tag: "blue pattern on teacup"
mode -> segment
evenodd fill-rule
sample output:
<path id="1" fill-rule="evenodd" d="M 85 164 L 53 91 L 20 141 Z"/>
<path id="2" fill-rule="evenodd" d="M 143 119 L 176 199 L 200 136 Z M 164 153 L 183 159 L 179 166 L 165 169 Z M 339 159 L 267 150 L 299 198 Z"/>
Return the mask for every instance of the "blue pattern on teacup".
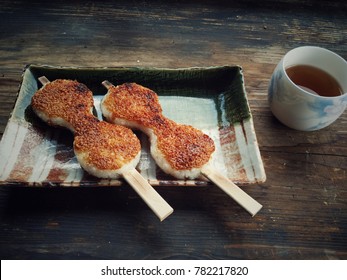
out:
<path id="1" fill-rule="evenodd" d="M 277 68 L 276 68 L 271 78 L 268 93 L 268 99 L 270 103 L 272 103 L 274 96 L 278 91 L 278 83 L 282 78 L 282 71 L 281 71 Z"/>
<path id="2" fill-rule="evenodd" d="M 344 111 L 347 105 L 347 95 L 343 97 L 345 98 L 325 99 L 326 98 L 317 99 L 313 102 L 308 102 L 307 105 L 314 115 L 318 123 L 307 130 L 316 130 L 325 127 L 335 121 Z"/>

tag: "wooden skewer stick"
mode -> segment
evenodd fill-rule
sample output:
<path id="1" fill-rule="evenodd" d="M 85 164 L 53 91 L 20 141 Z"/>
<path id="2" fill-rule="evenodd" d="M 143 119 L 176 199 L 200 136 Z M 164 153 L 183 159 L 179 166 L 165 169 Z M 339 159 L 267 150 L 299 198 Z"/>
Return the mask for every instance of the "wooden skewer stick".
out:
<path id="1" fill-rule="evenodd" d="M 143 200 L 151 210 L 155 213 L 158 218 L 162 221 L 168 217 L 169 215 L 173 213 L 173 209 L 158 193 L 138 171 L 134 168 L 128 170 L 121 174 L 127 182 Z"/>
<path id="2" fill-rule="evenodd" d="M 149 207 L 156 215 L 162 222 L 166 218 L 173 213 L 173 209 L 155 190 L 148 182 L 147 180 L 143 178 L 139 172 L 135 168 L 122 172 L 122 176 L 144 201 Z M 38 78 L 40 82 L 44 85 L 51 82 L 44 76 Z"/>
<path id="3" fill-rule="evenodd" d="M 108 89 L 113 86 L 114 86 L 112 83 L 107 80 L 104 80 L 102 83 L 103 86 L 107 89 Z"/>
<path id="4" fill-rule="evenodd" d="M 262 208 L 262 205 L 260 204 L 245 192 L 226 177 L 210 166 L 208 165 L 203 167 L 201 171 L 204 176 L 205 176 L 218 186 L 221 189 L 232 198 L 240 205 L 245 209 L 253 216 Z"/>
<path id="5" fill-rule="evenodd" d="M 49 83 L 50 81 L 44 76 L 39 77 L 38 80 L 43 84 L 41 85 L 45 85 Z"/>
<path id="6" fill-rule="evenodd" d="M 155 190 L 148 182 L 147 180 L 143 178 L 139 172 L 135 169 L 130 169 L 132 170 L 127 171 L 122 174 L 124 178 L 144 201 L 152 210 L 159 218 L 162 221 L 172 213 L 173 209 Z"/>

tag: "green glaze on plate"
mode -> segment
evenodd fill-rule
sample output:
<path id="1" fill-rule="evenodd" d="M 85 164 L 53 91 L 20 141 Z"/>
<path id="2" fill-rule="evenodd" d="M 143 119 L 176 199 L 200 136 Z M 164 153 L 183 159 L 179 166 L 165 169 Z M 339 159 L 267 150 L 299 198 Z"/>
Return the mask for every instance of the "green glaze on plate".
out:
<path id="1" fill-rule="evenodd" d="M 48 186 L 113 186 L 122 184 L 123 180 L 111 180 L 99 179 L 89 175 L 81 169 L 73 153 L 72 144 L 73 138 L 70 132 L 63 129 L 50 127 L 39 121 L 30 108 L 31 97 L 41 85 L 37 78 L 41 76 L 45 76 L 52 81 L 56 79 L 73 79 L 85 84 L 93 91 L 95 104 L 95 113 L 102 119 L 99 104 L 106 91 L 100 82 L 107 80 L 116 85 L 128 82 L 135 82 L 153 90 L 158 94 L 165 115 L 179 123 L 189 124 L 202 130 L 206 133 L 215 141 L 216 149 L 212 162 L 219 171 L 237 183 L 245 184 L 265 181 L 265 173 L 254 131 L 252 118 L 247 99 L 241 67 L 237 66 L 228 66 L 197 68 L 169 69 L 128 67 L 104 68 L 79 68 L 30 65 L 24 69 L 22 81 L 15 106 L 0 144 L 0 185 Z M 140 162 L 136 169 L 153 185 L 186 185 L 191 186 L 212 184 L 203 177 L 191 181 L 178 180 L 162 172 L 156 165 L 149 152 L 149 142 L 146 136 L 140 132 L 136 132 L 142 144 L 142 153 Z"/>

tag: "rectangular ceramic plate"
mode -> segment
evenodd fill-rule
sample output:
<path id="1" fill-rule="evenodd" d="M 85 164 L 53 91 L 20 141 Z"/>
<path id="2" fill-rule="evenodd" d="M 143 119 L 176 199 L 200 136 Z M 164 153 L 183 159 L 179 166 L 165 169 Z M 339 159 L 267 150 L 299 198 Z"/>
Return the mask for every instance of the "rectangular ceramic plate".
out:
<path id="1" fill-rule="evenodd" d="M 216 151 L 212 160 L 213 166 L 236 183 L 246 184 L 265 181 L 265 173 L 258 146 L 244 86 L 244 82 L 241 67 L 231 66 L 200 68 L 170 69 L 144 68 L 73 68 L 31 65 L 25 68 L 16 103 L 6 128 L 0 144 L 0 185 L 37 186 L 117 186 L 123 183 L 123 179 L 115 180 L 98 179 L 88 174 L 82 170 L 76 159 L 72 148 L 73 136 L 68 130 L 50 127 L 38 119 L 32 111 L 30 106 L 31 98 L 40 86 L 37 78 L 43 75 L 50 80 L 59 79 L 73 79 L 85 84 L 94 92 L 95 110 L 99 118 L 102 118 L 99 107 L 100 101 L 106 90 L 100 83 L 106 79 L 116 85 L 126 82 L 136 82 L 157 92 L 162 106 L 164 115 L 179 123 L 189 124 L 207 133 L 215 141 Z M 207 185 L 212 184 L 203 177 L 194 180 L 178 180 L 164 173 L 158 168 L 150 155 L 148 138 L 140 132 L 136 132 L 142 144 L 141 160 L 137 167 L 140 173 L 153 185 Z"/>

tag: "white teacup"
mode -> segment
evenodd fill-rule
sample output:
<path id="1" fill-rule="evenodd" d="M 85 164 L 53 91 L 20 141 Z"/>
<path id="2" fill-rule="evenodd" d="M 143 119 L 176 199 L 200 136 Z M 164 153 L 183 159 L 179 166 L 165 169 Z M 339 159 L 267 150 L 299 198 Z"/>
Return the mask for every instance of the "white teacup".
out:
<path id="1" fill-rule="evenodd" d="M 289 127 L 299 130 L 306 131 L 311 131 L 323 128 L 334 122 L 344 111 L 347 105 L 347 63 L 343 58 L 332 52 L 324 48 L 309 46 L 304 46 L 289 51 L 282 59 L 274 70 L 270 83 L 268 93 L 269 104 L 272 112 L 281 122 Z M 320 69 L 331 75 L 339 84 L 342 89 L 343 94 L 331 97 L 321 96 L 314 93 L 297 85 L 289 78 L 285 69 L 295 65 L 306 65 L 315 67 Z"/>

